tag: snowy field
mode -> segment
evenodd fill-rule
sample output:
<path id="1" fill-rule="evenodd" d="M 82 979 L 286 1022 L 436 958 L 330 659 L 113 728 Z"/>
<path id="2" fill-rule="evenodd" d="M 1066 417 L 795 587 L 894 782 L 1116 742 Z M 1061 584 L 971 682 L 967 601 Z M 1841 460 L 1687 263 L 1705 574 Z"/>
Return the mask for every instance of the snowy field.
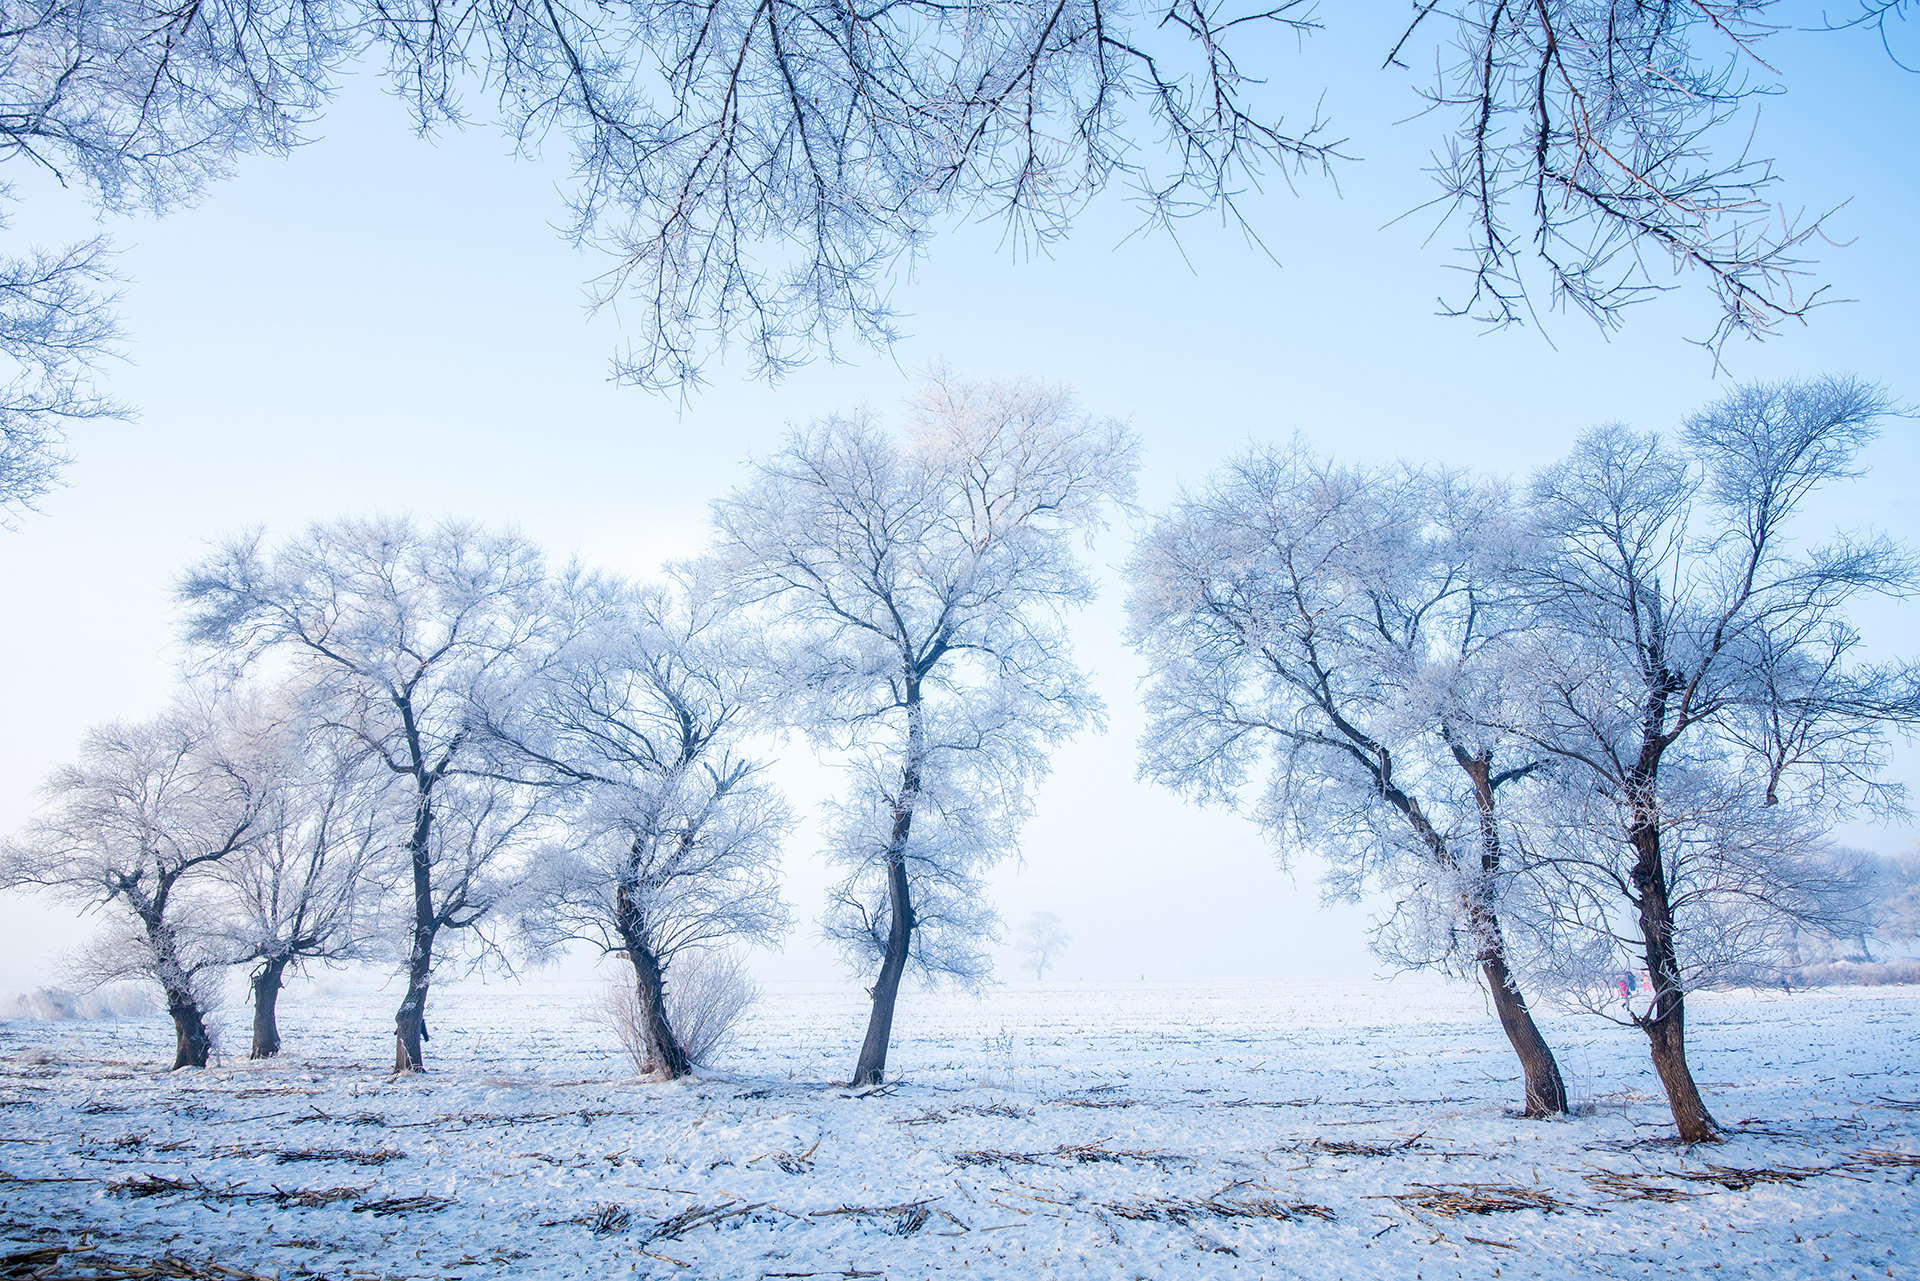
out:
<path id="1" fill-rule="evenodd" d="M 865 1000 L 854 989 L 773 985 L 720 1070 L 671 1086 L 637 1082 L 609 1030 L 579 1021 L 598 993 L 586 984 L 472 985 L 435 993 L 427 1076 L 389 1077 L 391 992 L 291 989 L 281 1012 L 289 1054 L 265 1065 L 227 1057 L 208 1071 L 166 1073 L 172 1038 L 165 1019 L 0 1024 L 0 1276 L 721 1278 L 1138 1277 L 1472 1278 L 1546 1276 L 1919 1277 L 1920 995 L 1909 988 L 1737 994 L 1698 999 L 1692 1025 L 1695 1069 L 1732 1140 L 1712 1148 L 1678 1149 L 1639 1035 L 1585 1019 L 1546 1020 L 1582 1114 L 1560 1122 L 1527 1122 L 1509 1114 L 1519 1092 L 1510 1057 L 1477 993 L 1406 978 L 1392 983 L 1012 984 L 985 999 L 906 992 L 886 1089 L 859 1094 L 842 1087 L 864 1026 Z"/>

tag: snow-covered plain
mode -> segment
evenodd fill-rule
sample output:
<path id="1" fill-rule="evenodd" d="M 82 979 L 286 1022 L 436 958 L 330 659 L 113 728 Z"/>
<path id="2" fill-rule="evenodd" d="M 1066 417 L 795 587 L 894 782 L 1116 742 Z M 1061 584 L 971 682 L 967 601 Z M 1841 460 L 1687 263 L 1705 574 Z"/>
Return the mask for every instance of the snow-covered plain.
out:
<path id="1" fill-rule="evenodd" d="M 1712 1148 L 1678 1149 L 1639 1035 L 1586 1017 L 1545 1021 L 1581 1110 L 1574 1119 L 1536 1123 L 1512 1116 L 1518 1081 L 1495 1023 L 1472 990 L 1405 978 L 1391 983 L 1015 984 L 973 997 L 906 992 L 885 1089 L 856 1093 L 834 1083 L 850 1070 L 866 1009 L 858 990 L 774 984 L 719 1070 L 670 1086 L 636 1081 L 610 1030 L 580 1019 L 597 994 L 589 984 L 467 985 L 435 993 L 426 1076 L 389 1077 L 391 993 L 357 987 L 289 992 L 282 1009 L 285 1057 L 168 1074 L 172 1038 L 164 1018 L 0 1026 L 0 1276 L 723 1278 L 991 1276 L 1409 1278 L 1564 1276 L 1919 1277 L 1920 994 L 1905 988 L 1698 997 L 1691 1026 L 1696 1072 L 1732 1138 Z"/>

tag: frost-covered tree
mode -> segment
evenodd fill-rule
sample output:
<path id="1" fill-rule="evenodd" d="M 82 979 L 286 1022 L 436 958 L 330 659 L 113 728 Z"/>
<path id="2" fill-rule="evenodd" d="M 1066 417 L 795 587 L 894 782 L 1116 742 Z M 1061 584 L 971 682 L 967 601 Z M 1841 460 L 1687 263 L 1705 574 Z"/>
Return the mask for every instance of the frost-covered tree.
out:
<path id="1" fill-rule="evenodd" d="M 1328 856 L 1334 890 L 1354 892 L 1371 880 L 1387 887 L 1398 903 L 1375 945 L 1395 961 L 1479 973 L 1524 1072 L 1524 1110 L 1535 1117 L 1567 1110 L 1560 1071 L 1519 989 L 1499 913 L 1514 871 L 1496 799 L 1535 773 L 1537 750 L 1494 728 L 1508 698 L 1513 634 L 1522 625 L 1500 587 L 1500 570 L 1515 550 L 1503 492 L 1433 471 L 1338 467 L 1297 443 L 1246 453 L 1159 519 L 1141 540 L 1131 561 L 1130 637 L 1149 662 L 1141 773 L 1202 799 L 1233 802 L 1255 787 L 1253 816 L 1285 858 L 1302 849 Z"/>
<path id="2" fill-rule="evenodd" d="M 35 888 L 111 917 L 107 932 L 73 963 L 77 974 L 93 985 L 133 978 L 150 980 L 160 987 L 176 1031 L 175 1068 L 206 1066 L 211 1046 L 205 1018 L 212 980 L 231 959 L 222 936 L 211 871 L 259 837 L 267 799 L 236 747 L 224 709 L 185 701 L 149 722 L 106 724 L 87 733 L 77 762 L 55 770 L 46 783 L 48 806 L 19 836 L 0 847 L 0 888 Z"/>
<path id="3" fill-rule="evenodd" d="M 1043 980 L 1045 972 L 1072 941 L 1059 916 L 1051 911 L 1037 911 L 1026 917 L 1016 929 L 1013 941 L 1024 966 L 1033 968 L 1037 982 Z"/>
<path id="4" fill-rule="evenodd" d="M 403 794 L 391 772 L 350 741 L 282 723 L 258 728 L 247 763 L 265 798 L 255 839 L 218 864 L 214 874 L 224 888 L 215 904 L 230 963 L 254 965 L 250 978 L 253 1013 L 250 1058 L 270 1058 L 281 1051 L 276 1005 L 286 974 L 316 961 L 344 961 L 368 955 L 384 875 L 397 870 L 391 859 L 405 815 Z"/>
<path id="5" fill-rule="evenodd" d="M 1587 957 L 1590 973 L 1644 966 L 1653 987 L 1645 1009 L 1631 1018 L 1646 1034 L 1682 1140 L 1713 1141 L 1719 1129 L 1695 1085 L 1685 1052 L 1685 994 L 1753 961 L 1765 937 L 1793 919 L 1816 919 L 1835 911 L 1837 883 L 1817 855 L 1825 818 L 1871 776 L 1878 724 L 1914 715 L 1912 675 L 1846 660 L 1853 645 L 1848 607 L 1863 595 L 1914 589 L 1914 562 L 1886 539 L 1840 535 L 1818 547 L 1798 544 L 1793 519 L 1816 488 L 1860 474 L 1859 453 L 1890 406 L 1878 389 L 1846 378 L 1742 387 L 1686 421 L 1677 442 L 1611 425 L 1585 434 L 1570 456 L 1535 478 L 1529 506 L 1538 541 L 1515 579 L 1529 597 L 1532 642 L 1520 660 L 1536 695 L 1523 728 L 1565 781 L 1560 798 L 1530 833 L 1557 883 L 1541 893 L 1565 957 Z"/>
<path id="6" fill-rule="evenodd" d="M 882 1081 L 898 987 L 910 962 L 927 975 L 982 976 L 992 919 L 979 874 L 1011 852 L 1050 746 L 1098 717 L 1101 707 L 1070 658 L 1064 616 L 1094 592 L 1072 542 L 1100 525 L 1105 506 L 1130 496 L 1136 445 L 1123 425 L 1080 415 L 1066 392 L 1027 382 L 972 384 L 936 376 L 913 407 L 906 440 L 885 433 L 870 413 L 831 419 L 794 434 L 780 452 L 754 461 L 754 479 L 715 505 L 714 556 L 736 602 L 759 607 L 781 682 L 775 707 L 788 722 L 844 761 L 853 783 L 830 812 L 829 848 L 848 874 L 833 893 L 826 928 L 854 965 L 877 965 L 868 1030 L 852 1077 L 857 1086 Z"/>
<path id="7" fill-rule="evenodd" d="M 427 998 L 434 974 L 436 943 L 444 931 L 477 930 L 508 889 L 508 863 L 538 834 L 538 798 L 500 775 L 486 728 L 496 709 L 524 697 L 523 685 L 550 649 L 546 577 L 539 551 L 522 538 L 454 523 L 425 530 L 406 519 L 322 523 L 270 550 L 258 536 L 237 540 L 187 573 L 178 590 L 188 612 L 188 638 L 211 660 L 247 667 L 271 659 L 318 732 L 336 734 L 388 770 L 410 793 L 396 842 L 406 863 L 405 994 L 396 1014 L 396 1071 L 421 1070 Z"/>
<path id="8" fill-rule="evenodd" d="M 635 988 L 634 1018 L 648 1070 L 669 1079 L 687 1075 L 691 1062 L 668 997 L 676 958 L 738 941 L 767 943 L 789 928 L 790 916 L 778 893 L 778 848 L 789 823 L 785 804 L 766 778 L 765 764 L 743 751 L 747 706 L 760 676 L 739 655 L 743 637 L 722 606 L 696 587 L 641 587 L 574 572 L 560 583 L 560 612 L 568 638 L 528 691 L 529 698 L 494 727 L 535 772 L 566 792 L 560 806 L 566 837 L 541 857 L 521 912 L 521 931 L 539 952 L 576 939 L 625 956 L 632 966 Z"/>

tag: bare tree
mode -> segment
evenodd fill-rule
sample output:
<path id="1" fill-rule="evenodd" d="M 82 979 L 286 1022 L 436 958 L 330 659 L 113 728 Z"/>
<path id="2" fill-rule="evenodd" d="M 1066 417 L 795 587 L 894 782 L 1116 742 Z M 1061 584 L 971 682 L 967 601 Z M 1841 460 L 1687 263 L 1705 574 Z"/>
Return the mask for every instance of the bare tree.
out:
<path id="1" fill-rule="evenodd" d="M 852 1079 L 859 1086 L 882 1081 L 899 985 L 911 961 L 926 975 L 981 976 L 992 918 L 977 877 L 1013 849 L 1032 783 L 1046 768 L 1046 748 L 1098 717 L 1101 707 L 1070 660 L 1063 613 L 1094 590 L 1072 550 L 1072 537 L 1098 527 L 1105 504 L 1130 496 L 1136 445 L 1121 424 L 1079 416 L 1066 392 L 1030 383 L 967 384 L 939 376 L 925 387 L 906 443 L 883 433 L 870 414 L 830 419 L 792 437 L 780 453 L 754 462 L 755 479 L 715 505 L 715 555 L 737 601 L 760 605 L 776 650 L 780 715 L 845 761 L 854 784 L 832 809 L 830 847 L 848 875 L 835 891 L 826 927 L 855 965 L 879 963 L 868 1030 Z"/>
<path id="2" fill-rule="evenodd" d="M 1885 540 L 1841 536 L 1825 546 L 1796 549 L 1791 522 L 1804 499 L 1820 485 L 1858 475 L 1858 454 L 1889 405 L 1878 390 L 1851 379 L 1746 386 L 1686 421 L 1680 447 L 1615 426 L 1596 429 L 1534 482 L 1530 507 L 1541 540 L 1518 576 L 1531 601 L 1535 643 L 1523 662 L 1538 693 L 1528 734 L 1567 782 L 1554 818 L 1536 829 L 1542 867 L 1561 879 L 1546 895 L 1589 948 L 1617 957 L 1624 938 L 1637 951 L 1652 984 L 1649 1004 L 1631 1019 L 1645 1032 L 1682 1140 L 1712 1141 L 1719 1130 L 1693 1079 L 1685 1053 L 1685 993 L 1752 954 L 1730 941 L 1828 911 L 1830 875 L 1801 857 L 1817 849 L 1822 816 L 1843 791 L 1834 783 L 1869 773 L 1872 722 L 1913 714 L 1912 679 L 1859 667 L 1835 672 L 1835 637 L 1846 634 L 1848 605 L 1862 594 L 1909 591 L 1917 581 L 1912 559 Z"/>
<path id="3" fill-rule="evenodd" d="M 216 905 L 230 963 L 255 965 L 249 980 L 254 1008 L 250 1058 L 270 1058 L 281 1051 L 276 1005 L 286 972 L 314 962 L 356 959 L 366 954 L 380 890 L 378 882 L 405 822 L 392 773 L 353 744 L 326 733 L 301 733 L 302 726 L 281 724 L 262 727 L 249 754 L 248 766 L 264 799 L 256 839 L 219 864 L 215 874 L 225 889 Z"/>
<path id="4" fill-rule="evenodd" d="M 1402 963 L 1479 972 L 1524 1072 L 1524 1111 L 1537 1117 L 1566 1111 L 1568 1099 L 1558 1067 L 1519 989 L 1499 915 L 1514 870 L 1496 801 L 1536 772 L 1537 750 L 1491 727 L 1510 695 L 1504 672 L 1518 622 L 1499 585 L 1512 537 L 1503 492 L 1442 473 L 1337 467 L 1295 444 L 1256 450 L 1229 464 L 1199 493 L 1182 500 L 1143 537 L 1132 559 L 1131 640 L 1150 662 L 1141 773 L 1204 799 L 1234 801 L 1258 768 L 1267 774 L 1253 815 L 1285 857 L 1294 848 L 1321 851 L 1334 862 L 1333 888 L 1352 892 L 1373 879 L 1389 885 L 1399 901 L 1375 946 Z"/>
<path id="5" fill-rule="evenodd" d="M 1878 860 L 1872 884 L 1877 899 L 1876 932 L 1884 939 L 1909 943 L 1920 941 L 1920 849 L 1911 849 L 1896 858 Z"/>
<path id="6" fill-rule="evenodd" d="M 1845 923 L 1845 929 L 1808 930 L 1804 936 L 1796 936 L 1794 948 L 1788 959 L 1794 965 L 1811 960 L 1834 960 L 1844 951 L 1850 951 L 1862 962 L 1875 963 L 1874 942 L 1894 948 L 1920 941 L 1920 851 L 1911 849 L 1900 855 L 1888 856 L 1850 847 L 1833 846 L 1827 857 L 1856 880 L 1862 901 L 1859 913 Z M 1808 946 L 1804 951 L 1798 945 L 1804 941 Z"/>
<path id="7" fill-rule="evenodd" d="M 667 997 L 676 958 L 737 941 L 770 942 L 791 924 L 777 886 L 779 844 L 790 822 L 784 802 L 765 777 L 765 764 L 740 751 L 753 670 L 738 659 L 741 638 L 721 605 L 699 589 L 640 587 L 576 572 L 563 578 L 561 611 L 569 638 L 522 706 L 494 728 L 521 757 L 568 793 L 564 806 L 566 841 L 543 856 L 521 913 L 521 931 L 539 952 L 576 939 L 625 956 L 634 970 L 635 1024 L 644 1046 L 644 1069 L 670 1080 L 688 1074 L 692 1059 L 670 1016 L 676 1004 Z"/>
<path id="8" fill-rule="evenodd" d="M 834 0 L 706 0 L 592 8 L 411 3 L 380 6 L 370 27 L 422 122 L 460 117 L 460 73 L 484 65 L 510 132 L 528 149 L 557 132 L 575 151 L 572 236 L 612 255 L 597 296 L 639 304 L 645 320 L 620 372 L 651 386 L 694 380 L 711 348 L 742 339 L 759 373 L 773 377 L 846 331 L 870 342 L 890 339 L 896 320 L 886 296 L 895 269 L 957 212 L 1003 219 L 1017 240 L 1039 245 L 1065 234 L 1090 198 L 1115 184 L 1131 189 L 1150 225 L 1213 209 L 1237 216 L 1239 195 L 1267 179 L 1332 168 L 1343 144 L 1310 112 L 1311 70 L 1287 65 L 1283 50 L 1318 28 L 1318 14 L 1299 0 L 1237 8 L 1183 0 L 1137 5 L 1100 0 L 915 3 L 862 8 Z M 1544 307 L 1572 307 L 1611 327 L 1629 305 L 1691 274 L 1721 303 L 1714 343 L 1804 316 L 1820 291 L 1798 288 L 1821 219 L 1794 219 L 1774 200 L 1771 162 L 1751 154 L 1750 98 L 1781 86 L 1762 54 L 1775 23 L 1770 0 L 1656 0 L 1635 4 L 1417 0 L 1387 66 L 1432 65 L 1406 82 L 1450 128 L 1433 165 L 1473 282 L 1451 311 L 1499 324 L 1522 323 Z"/>
<path id="9" fill-rule="evenodd" d="M 107 910 L 114 917 L 108 932 L 77 963 L 77 972 L 94 985 L 137 977 L 158 983 L 176 1030 L 175 1068 L 206 1066 L 211 1044 L 205 1021 L 209 978 L 230 961 L 210 902 L 210 871 L 258 837 L 266 803 L 255 778 L 230 755 L 231 733 L 220 710 L 185 702 L 151 721 L 102 725 L 85 735 L 78 763 L 55 770 L 46 786 L 50 807 L 0 850 L 0 887 L 41 889 L 84 908 Z"/>
<path id="10" fill-rule="evenodd" d="M 237 157 L 254 151 L 283 154 L 300 141 L 300 128 L 314 117 L 330 91 L 330 70 L 351 46 L 348 6 L 308 0 L 221 0 L 174 8 L 138 0 L 39 0 L 10 6 L 0 41 L 6 109 L 0 112 L 0 161 L 34 166 L 87 191 L 106 209 L 163 211 L 194 200 L 210 183 L 228 176 Z"/>
<path id="11" fill-rule="evenodd" d="M 1049 911 L 1039 911 L 1029 915 L 1015 931 L 1014 944 L 1025 965 L 1033 968 L 1037 981 L 1043 980 L 1045 973 L 1059 954 L 1066 950 L 1072 941 L 1057 914 Z"/>
<path id="12" fill-rule="evenodd" d="M 270 551 L 255 537 L 238 540 L 187 573 L 177 593 L 189 610 L 187 634 L 210 660 L 250 665 L 270 655 L 285 665 L 315 724 L 368 752 L 412 793 L 400 841 L 408 866 L 407 991 L 396 1014 L 396 1071 L 419 1071 L 436 941 L 444 930 L 474 930 L 484 922 L 506 890 L 504 863 L 538 833 L 539 805 L 523 788 L 503 779 L 487 754 L 489 709 L 512 701 L 544 652 L 549 624 L 542 557 L 526 540 L 460 524 L 423 530 L 405 519 L 322 524 Z"/>
<path id="13" fill-rule="evenodd" d="M 1218 206 L 1260 168 L 1320 167 L 1333 150 L 1317 118 L 1295 130 L 1245 101 L 1253 83 L 1232 54 L 1244 24 L 1302 32 L 1313 26 L 1305 0 L 1287 0 L 1241 17 L 1200 3 L 1116 7 L 1099 0 L 974 0 L 862 6 L 839 0 L 655 0 L 618 9 L 557 4 L 535 7 L 409 2 L 380 6 L 374 30 L 421 121 L 459 118 L 462 72 L 485 65 L 507 129 L 528 149 L 557 133 L 573 146 L 572 235 L 612 256 L 597 296 L 639 305 L 642 333 L 617 369 L 649 386 L 693 380 L 713 348 L 740 339 L 759 374 L 774 377 L 847 331 L 868 342 L 891 339 L 896 318 L 887 298 L 895 268 L 958 212 L 1002 217 L 1018 239 L 1040 245 L 1065 232 L 1088 197 L 1117 179 L 1131 184 L 1156 219 Z"/>

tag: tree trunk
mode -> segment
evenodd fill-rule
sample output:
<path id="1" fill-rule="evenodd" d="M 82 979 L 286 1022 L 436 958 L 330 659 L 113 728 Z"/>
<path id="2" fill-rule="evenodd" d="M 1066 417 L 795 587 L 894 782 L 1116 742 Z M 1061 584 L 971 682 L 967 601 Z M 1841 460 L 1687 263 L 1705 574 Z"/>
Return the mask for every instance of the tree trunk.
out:
<path id="1" fill-rule="evenodd" d="M 424 1071 L 423 1044 L 429 1038 L 425 1023 L 425 1010 L 431 977 L 433 947 L 438 923 L 432 900 L 430 837 L 432 810 L 430 791 L 423 791 L 417 803 L 415 824 L 408 843 L 413 884 L 414 918 L 408 965 L 408 988 L 396 1015 L 396 1053 L 394 1069 L 396 1073 Z"/>
<path id="2" fill-rule="evenodd" d="M 1677 993 L 1666 1018 L 1649 1017 L 1640 1023 L 1649 1036 L 1652 1060 L 1666 1090 L 1680 1140 L 1689 1143 L 1720 1142 L 1720 1127 L 1707 1109 L 1692 1076 L 1685 1056 L 1683 1004 Z"/>
<path id="3" fill-rule="evenodd" d="M 1684 992 L 1673 942 L 1673 925 L 1656 814 L 1643 809 L 1636 813 L 1629 837 L 1637 853 L 1633 876 L 1649 978 L 1653 988 L 1653 1004 L 1648 1014 L 1635 1020 L 1649 1037 L 1652 1060 L 1666 1093 L 1680 1140 L 1688 1143 L 1719 1142 L 1720 1128 L 1706 1107 L 1686 1061 L 1684 1034 Z"/>
<path id="4" fill-rule="evenodd" d="M 1524 1116 L 1538 1118 L 1567 1113 L 1569 1107 L 1566 1089 L 1556 1061 L 1514 980 L 1504 956 L 1504 945 L 1496 923 L 1491 923 L 1493 942 L 1484 944 L 1479 959 L 1500 1023 L 1522 1067 L 1524 1080 Z"/>
<path id="5" fill-rule="evenodd" d="M 896 857 L 889 861 L 888 876 L 891 924 L 880 973 L 870 992 L 873 1004 L 869 1025 L 851 1084 L 857 1087 L 880 1085 L 883 1081 L 896 1000 L 908 957 L 913 917 L 904 859 Z M 910 823 L 910 813 L 903 818 Z"/>
<path id="6" fill-rule="evenodd" d="M 1461 905 L 1479 940 L 1478 960 L 1502 1027 L 1523 1069 L 1523 1115 L 1532 1119 L 1567 1113 L 1569 1107 L 1565 1085 L 1556 1061 L 1522 996 L 1506 959 L 1504 936 L 1484 885 L 1462 893 Z M 1491 752 L 1471 754 L 1449 740 L 1453 755 L 1470 780 L 1476 804 L 1481 846 L 1481 875 L 1489 882 L 1501 865 L 1503 854 L 1496 814 L 1495 790 L 1499 784 L 1492 773 Z M 1400 806 L 1438 860 L 1458 873 L 1459 860 L 1410 797 Z M 1510 772 L 1501 778 L 1520 776 Z"/>
<path id="7" fill-rule="evenodd" d="M 886 855 L 890 917 L 890 926 L 879 975 L 870 991 L 873 1003 L 869 1024 L 851 1083 L 856 1087 L 880 1085 L 883 1081 L 898 990 L 907 964 L 915 921 L 906 869 L 906 855 L 914 813 L 922 783 L 921 769 L 926 752 L 918 676 L 910 676 L 906 684 L 908 731 L 900 794 L 895 804 L 892 829 Z"/>
<path id="8" fill-rule="evenodd" d="M 1535 1118 L 1565 1114 L 1569 1107 L 1565 1085 L 1556 1061 L 1519 990 L 1506 959 L 1504 937 L 1496 915 L 1483 890 L 1467 907 L 1481 943 L 1478 959 L 1504 1032 L 1523 1068 L 1525 1117 Z M 1499 783 L 1493 774 L 1491 750 L 1470 755 L 1456 745 L 1452 752 L 1472 783 L 1481 839 L 1481 872 L 1490 882 L 1504 860 L 1494 797 Z M 1532 766 L 1501 775 L 1502 780 L 1525 776 Z"/>
<path id="9" fill-rule="evenodd" d="M 277 1056 L 282 1046 L 277 1026 L 276 1008 L 284 971 L 290 958 L 278 957 L 263 962 L 260 969 L 251 979 L 254 1007 L 252 1039 L 250 1058 L 261 1059 Z"/>
<path id="10" fill-rule="evenodd" d="M 168 1011 L 173 1020 L 176 1032 L 176 1049 L 175 1070 L 187 1067 L 205 1068 L 210 1054 L 211 1042 L 198 1001 L 190 993 L 171 989 L 167 991 Z"/>
<path id="11" fill-rule="evenodd" d="M 628 885 L 620 884 L 616 891 L 617 927 L 635 973 L 641 1041 L 646 1047 L 647 1061 L 642 1070 L 672 1080 L 690 1074 L 690 1061 L 667 1016 L 664 1001 L 665 978 L 658 958 L 650 946 L 646 928 Z"/>
<path id="12" fill-rule="evenodd" d="M 424 1014 L 430 982 L 430 950 L 424 965 L 417 954 L 410 965 L 407 992 L 395 1015 L 396 1043 L 395 1073 L 424 1072 L 423 1043 L 429 1039 Z"/>
<path id="13" fill-rule="evenodd" d="M 691 1065 L 686 1053 L 668 1019 L 664 1003 L 664 974 L 652 951 L 628 941 L 627 950 L 635 972 L 641 1025 L 639 1030 L 647 1050 L 648 1061 L 645 1070 L 668 1081 L 690 1075 Z"/>

